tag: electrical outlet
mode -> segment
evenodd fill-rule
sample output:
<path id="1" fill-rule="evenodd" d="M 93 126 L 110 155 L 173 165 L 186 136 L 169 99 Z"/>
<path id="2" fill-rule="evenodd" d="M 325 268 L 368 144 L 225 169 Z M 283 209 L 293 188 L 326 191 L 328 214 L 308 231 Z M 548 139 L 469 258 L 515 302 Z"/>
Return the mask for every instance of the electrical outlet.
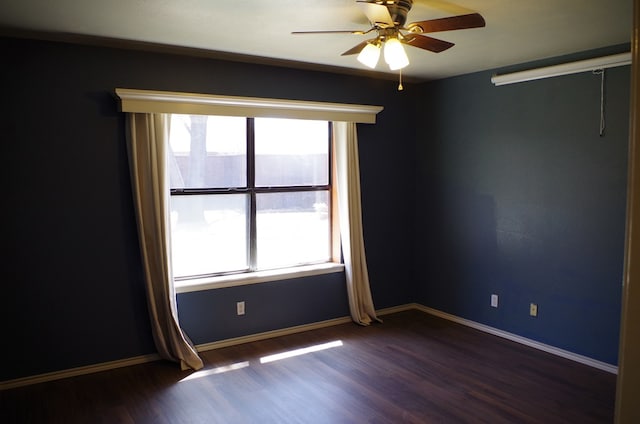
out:
<path id="1" fill-rule="evenodd" d="M 537 304 L 533 303 L 530 303 L 530 316 L 535 317 L 537 317 L 538 312 L 538 308 Z"/>
<path id="2" fill-rule="evenodd" d="M 498 306 L 498 295 L 496 294 L 492 294 L 491 297 L 491 307 L 497 308 Z"/>
<path id="3" fill-rule="evenodd" d="M 245 302 L 243 301 L 239 301 L 241 302 L 237 302 L 237 315 L 244 315 L 245 313 Z"/>

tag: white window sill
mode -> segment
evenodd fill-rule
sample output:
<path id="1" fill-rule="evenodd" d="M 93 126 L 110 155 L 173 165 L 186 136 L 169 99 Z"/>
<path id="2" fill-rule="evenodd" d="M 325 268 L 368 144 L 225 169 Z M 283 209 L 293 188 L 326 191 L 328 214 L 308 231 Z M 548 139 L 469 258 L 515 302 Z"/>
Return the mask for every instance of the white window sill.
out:
<path id="1" fill-rule="evenodd" d="M 319 264 L 280 269 L 239 274 L 203 278 L 178 281 L 174 283 L 176 293 L 182 293 L 222 288 L 289 279 L 340 272 L 344 271 L 344 265 L 339 263 L 325 263 Z"/>

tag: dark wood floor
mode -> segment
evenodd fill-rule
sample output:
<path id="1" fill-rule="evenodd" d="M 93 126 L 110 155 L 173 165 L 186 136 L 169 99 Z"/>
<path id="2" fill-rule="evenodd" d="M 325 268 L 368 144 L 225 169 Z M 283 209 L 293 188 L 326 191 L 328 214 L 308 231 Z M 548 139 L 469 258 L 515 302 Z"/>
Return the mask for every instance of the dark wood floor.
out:
<path id="1" fill-rule="evenodd" d="M 203 353 L 206 373 L 181 372 L 174 364 L 161 361 L 0 392 L 2 423 L 364 423 L 612 423 L 616 376 L 416 311 L 407 311 L 383 317 L 385 323 L 364 327 L 346 324 Z M 261 364 L 264 356 L 340 341 L 343 345 Z"/>

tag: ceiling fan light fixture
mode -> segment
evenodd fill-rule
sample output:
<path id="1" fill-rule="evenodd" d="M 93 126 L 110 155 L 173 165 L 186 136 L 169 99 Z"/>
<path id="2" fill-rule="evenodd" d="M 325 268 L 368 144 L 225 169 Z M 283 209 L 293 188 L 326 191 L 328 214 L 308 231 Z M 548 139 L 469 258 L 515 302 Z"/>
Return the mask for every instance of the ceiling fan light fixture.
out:
<path id="1" fill-rule="evenodd" d="M 380 45 L 376 43 L 367 43 L 367 44 L 358 55 L 357 60 L 364 65 L 370 68 L 375 68 L 379 59 L 380 53 Z"/>
<path id="2" fill-rule="evenodd" d="M 401 69 L 409 65 L 409 61 L 405 51 L 400 41 L 396 38 L 391 38 L 386 40 L 384 48 L 384 57 L 385 61 L 389 66 L 390 70 L 396 70 Z"/>

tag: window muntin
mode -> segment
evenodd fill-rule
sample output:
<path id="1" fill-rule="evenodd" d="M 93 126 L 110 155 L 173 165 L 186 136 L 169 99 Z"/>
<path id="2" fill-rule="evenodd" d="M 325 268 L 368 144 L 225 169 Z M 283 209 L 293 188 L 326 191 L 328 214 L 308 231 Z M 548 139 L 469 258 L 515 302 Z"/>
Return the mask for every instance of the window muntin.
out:
<path id="1" fill-rule="evenodd" d="M 331 261 L 330 127 L 328 121 L 308 121 L 285 119 L 172 115 L 170 136 L 169 163 L 170 169 L 172 254 L 174 275 L 179 279 L 279 268 Z"/>

